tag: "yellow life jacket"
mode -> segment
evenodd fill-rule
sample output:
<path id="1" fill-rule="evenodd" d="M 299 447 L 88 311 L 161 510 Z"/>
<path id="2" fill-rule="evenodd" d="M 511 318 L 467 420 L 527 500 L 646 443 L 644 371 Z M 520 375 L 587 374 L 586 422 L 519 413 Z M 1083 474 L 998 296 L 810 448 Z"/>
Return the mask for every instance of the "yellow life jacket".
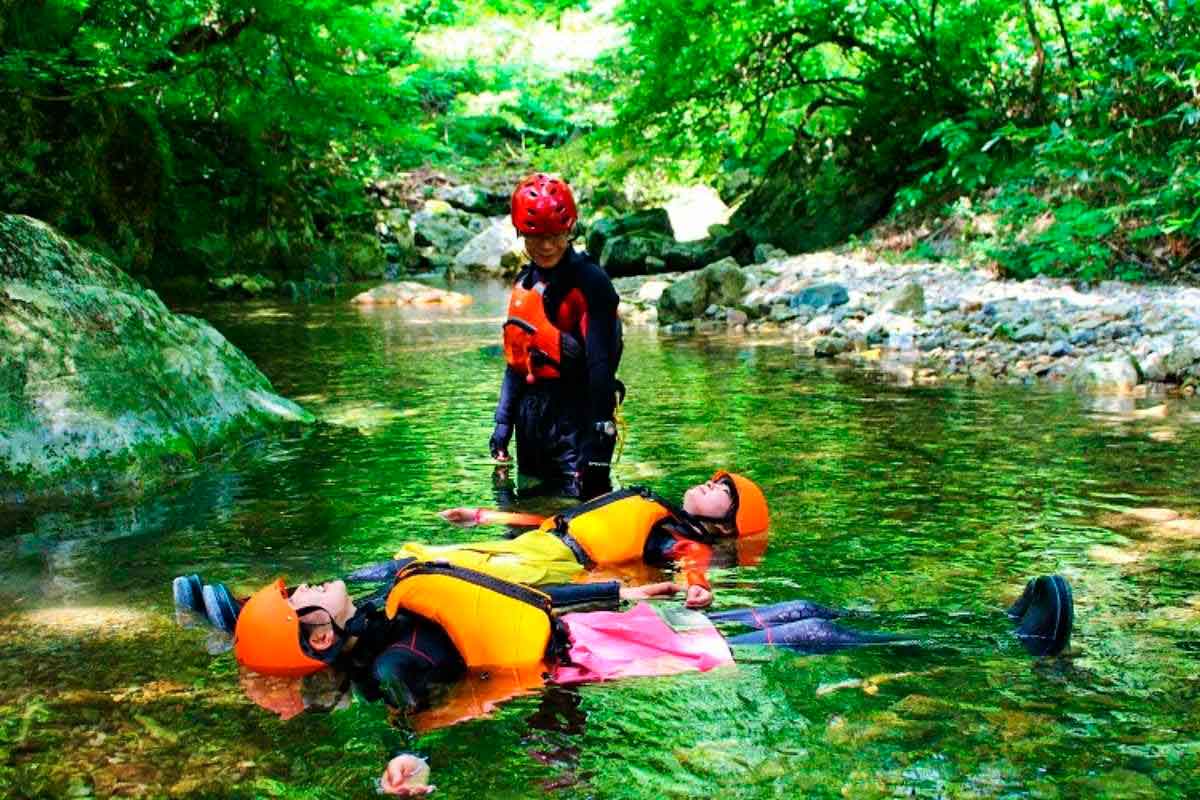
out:
<path id="1" fill-rule="evenodd" d="M 647 539 L 657 523 L 675 514 L 671 506 L 642 488 L 634 487 L 603 495 L 545 521 L 541 529 L 556 532 L 577 555 L 586 557 L 585 566 L 609 565 L 642 559 Z"/>
<path id="2" fill-rule="evenodd" d="M 390 619 L 401 609 L 417 614 L 439 624 L 444 628 L 468 667 L 515 667 L 534 664 L 545 660 L 554 638 L 555 623 L 551 615 L 551 602 L 549 596 L 537 590 L 445 562 L 415 562 L 401 569 L 387 598 L 386 613 Z"/>

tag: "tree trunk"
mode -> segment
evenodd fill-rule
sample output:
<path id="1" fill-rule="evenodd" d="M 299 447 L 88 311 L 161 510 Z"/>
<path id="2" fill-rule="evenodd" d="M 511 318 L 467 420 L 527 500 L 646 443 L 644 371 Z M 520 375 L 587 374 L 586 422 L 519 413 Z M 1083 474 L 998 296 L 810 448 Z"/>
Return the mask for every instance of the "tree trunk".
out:
<path id="1" fill-rule="evenodd" d="M 1046 59 L 1044 45 L 1037 27 L 1031 0 L 1023 0 L 1023 4 L 1026 20 L 1035 48 L 1035 63 L 1031 81 L 1031 94 L 1034 107 L 1034 116 L 1040 120 L 1043 116 L 1043 79 Z"/>
<path id="2" fill-rule="evenodd" d="M 1061 7 L 1061 0 L 1053 0 L 1053 6 L 1068 60 L 1068 64 L 1073 73 L 1077 69 L 1077 63 L 1075 59 L 1063 17 Z"/>

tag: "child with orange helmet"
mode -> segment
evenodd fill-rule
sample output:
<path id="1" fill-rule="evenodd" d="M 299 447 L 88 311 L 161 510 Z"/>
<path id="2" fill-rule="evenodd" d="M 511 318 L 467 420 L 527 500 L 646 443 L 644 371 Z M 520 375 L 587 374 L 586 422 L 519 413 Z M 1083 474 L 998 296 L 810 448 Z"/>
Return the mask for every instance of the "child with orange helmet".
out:
<path id="1" fill-rule="evenodd" d="M 634 487 L 611 492 L 551 517 L 478 508 L 452 508 L 440 513 L 446 520 L 464 524 L 499 524 L 536 528 L 511 540 L 487 544 L 438 546 L 408 543 L 397 554 L 397 558 L 428 560 L 449 559 L 464 566 L 490 573 L 528 583 L 543 583 L 542 575 L 551 576 L 551 580 L 572 580 L 585 570 L 643 564 L 655 567 L 674 567 L 683 574 L 687 588 L 687 606 L 696 608 L 711 605 L 712 594 L 706 573 L 716 546 L 723 540 L 736 542 L 739 564 L 756 559 L 764 547 L 768 522 L 768 506 L 761 488 L 752 479 L 737 473 L 718 471 L 712 479 L 687 490 L 679 507 L 642 488 Z M 529 566 L 533 572 L 512 572 L 520 563 Z"/>
<path id="2" fill-rule="evenodd" d="M 340 581 L 315 587 L 303 585 L 288 594 L 281 581 L 263 588 L 246 602 L 237 621 L 234 649 L 240 665 L 263 674 L 296 677 L 311 674 L 330 666 L 369 677 L 377 696 L 401 712 L 417 712 L 426 707 L 435 684 L 460 683 L 474 674 L 465 697 L 448 694 L 449 709 L 440 709 L 420 731 L 482 715 L 508 697 L 533 691 L 548 681 L 567 684 L 708 670 L 732 663 L 731 645 L 778 646 L 812 654 L 863 646 L 897 645 L 921 646 L 924 636 L 868 632 L 839 626 L 835 619 L 862 615 L 801 600 L 712 614 L 711 621 L 752 628 L 751 632 L 725 636 L 702 617 L 679 620 L 644 603 L 622 612 L 561 613 L 552 595 L 443 562 L 411 564 L 399 573 L 381 608 L 352 602 Z M 1033 656 L 1056 656 L 1068 646 L 1074 621 L 1071 586 L 1059 575 L 1031 579 L 1021 597 L 1007 610 L 1019 643 Z M 411 784 L 393 763 L 394 776 L 383 782 L 385 792 L 403 794 Z M 670 593 L 664 586 L 625 599 Z M 610 592 L 609 601 L 614 606 L 619 596 Z"/>
<path id="3" fill-rule="evenodd" d="M 679 508 L 645 489 L 633 487 L 604 495 L 552 517 L 477 508 L 452 508 L 440 514 L 449 521 L 466 524 L 498 524 L 535 528 L 512 539 L 445 546 L 431 546 L 413 542 L 404 544 L 393 559 L 357 570 L 346 577 L 349 582 L 389 582 L 401 568 L 414 561 L 446 561 L 513 582 L 538 586 L 562 584 L 584 577 L 588 570 L 629 567 L 637 564 L 675 568 L 683 574 L 688 607 L 708 607 L 713 599 L 706 572 L 716 550 L 726 541 L 733 541 L 737 555 L 731 561 L 740 565 L 756 563 L 765 548 L 768 519 L 767 501 L 761 489 L 750 477 L 720 470 L 710 480 L 687 489 Z M 232 632 L 242 607 L 222 583 L 204 585 L 195 575 L 176 577 L 173 587 L 177 609 L 191 609 L 220 629 Z M 337 596 L 346 595 L 345 583 L 339 581 L 324 585 Z M 345 625 L 345 620 L 333 619 L 334 625 Z"/>

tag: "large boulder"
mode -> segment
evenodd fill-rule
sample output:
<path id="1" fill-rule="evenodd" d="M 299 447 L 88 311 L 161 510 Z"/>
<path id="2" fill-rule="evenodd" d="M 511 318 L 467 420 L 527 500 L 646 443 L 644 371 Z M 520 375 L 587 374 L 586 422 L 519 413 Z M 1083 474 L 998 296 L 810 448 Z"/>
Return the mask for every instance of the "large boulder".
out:
<path id="1" fill-rule="evenodd" d="M 1195 337 L 1189 340 L 1179 337 L 1173 346 L 1163 359 L 1163 365 L 1165 372 L 1169 375 L 1177 378 L 1194 377 L 1198 366 L 1200 366 L 1200 337 Z"/>
<path id="2" fill-rule="evenodd" d="M 708 302 L 722 306 L 727 306 L 739 303 L 746 289 L 748 278 L 738 263 L 734 258 L 730 257 L 709 265 L 699 272 L 707 284 L 708 288 Z"/>
<path id="3" fill-rule="evenodd" d="M 685 321 L 702 316 L 709 305 L 730 306 L 739 304 L 746 289 L 748 278 L 735 260 L 728 258 L 685 276 L 666 288 L 658 299 L 658 320 L 662 325 Z"/>
<path id="4" fill-rule="evenodd" d="M 620 234 L 607 238 L 599 259 L 599 264 L 611 278 L 635 275 L 653 274 L 678 268 L 666 257 L 676 243 L 670 237 L 651 232 L 637 232 L 626 234 Z"/>
<path id="5" fill-rule="evenodd" d="M 785 152 L 769 169 L 766 177 L 733 214 L 731 223 L 747 231 L 756 242 L 770 242 L 792 253 L 804 253 L 827 249 L 864 230 L 884 216 L 890 208 L 896 189 L 906 179 L 890 158 L 896 154 L 873 150 L 878 143 L 858 143 L 861 151 L 828 158 L 813 159 L 810 152 L 801 147 Z"/>
<path id="6" fill-rule="evenodd" d="M 171 313 L 155 293 L 144 288 L 105 259 L 66 240 L 42 223 L 24 216 L 0 215 L 0 503 L 151 485 L 179 470 L 194 467 L 202 457 L 280 424 L 312 422 L 313 417 L 296 404 L 275 394 L 269 381 L 246 356 L 207 323 L 193 317 Z"/>
<path id="7" fill-rule="evenodd" d="M 478 233 L 488 224 L 485 220 L 455 209 L 447 203 L 440 201 L 427 201 L 423 209 L 413 214 L 409 222 L 417 247 L 432 247 L 436 253 L 452 258 Z"/>
<path id="8" fill-rule="evenodd" d="M 602 257 L 607 242 L 612 237 L 635 232 L 658 235 L 673 241 L 675 237 L 667 211 L 662 208 L 652 208 L 617 217 L 600 219 L 592 223 L 586 238 L 586 251 L 598 260 Z"/>
<path id="9" fill-rule="evenodd" d="M 509 217 L 497 217 L 492 220 L 492 224 L 474 237 L 460 250 L 453 260 L 452 269 L 455 274 L 466 273 L 482 273 L 494 276 L 503 276 L 516 274 L 524 260 L 524 247 Z"/>
<path id="10" fill-rule="evenodd" d="M 788 302 L 791 307 L 796 308 L 806 307 L 817 311 L 821 311 L 849 303 L 849 292 L 844 285 L 828 283 L 809 285 L 790 297 Z"/>
<path id="11" fill-rule="evenodd" d="M 707 287 L 697 272 L 677 280 L 662 292 L 657 302 L 659 324 L 669 324 L 693 319 L 703 314 L 708 305 L 707 298 Z"/>
<path id="12" fill-rule="evenodd" d="M 902 315 L 918 316 L 926 312 L 926 305 L 924 291 L 920 283 L 913 281 L 908 281 L 885 292 L 878 304 L 878 309 Z"/>
<path id="13" fill-rule="evenodd" d="M 725 225 L 714 225 L 709 228 L 708 238 L 687 244 L 699 248 L 700 254 L 696 266 L 703 266 L 724 258 L 731 257 L 744 266 L 755 263 L 755 242 L 745 230 Z"/>
<path id="14" fill-rule="evenodd" d="M 1076 391 L 1089 394 L 1130 394 L 1139 382 L 1140 378 L 1138 367 L 1133 358 L 1128 353 L 1098 354 L 1082 360 L 1070 377 L 1071 385 Z"/>
<path id="15" fill-rule="evenodd" d="M 754 262 L 754 243 L 744 231 L 728 229 L 723 226 L 712 226 L 708 238 L 692 241 L 681 242 L 659 233 L 643 231 L 615 235 L 607 240 L 599 262 L 612 277 L 689 271 L 732 257 L 743 266 Z"/>
<path id="16" fill-rule="evenodd" d="M 433 194 L 434 198 L 445 202 L 454 207 L 470 213 L 494 216 L 504 214 L 508 211 L 510 199 L 508 195 L 473 185 L 465 184 L 454 186 L 444 185 L 436 188 Z"/>

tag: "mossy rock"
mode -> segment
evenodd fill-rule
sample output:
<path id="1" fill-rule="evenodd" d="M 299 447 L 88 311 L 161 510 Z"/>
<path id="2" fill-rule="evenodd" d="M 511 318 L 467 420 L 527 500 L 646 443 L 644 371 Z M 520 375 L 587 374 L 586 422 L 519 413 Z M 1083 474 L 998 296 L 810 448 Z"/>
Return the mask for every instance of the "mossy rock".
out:
<path id="1" fill-rule="evenodd" d="M 235 274 L 213 278 L 209 282 L 210 289 L 219 294 L 234 296 L 255 298 L 265 293 L 273 292 L 275 288 L 275 282 L 261 274 L 247 275 L 240 272 Z"/>
<path id="2" fill-rule="evenodd" d="M 0 503 L 152 485 L 231 443 L 280 424 L 312 422 L 313 417 L 297 405 L 275 394 L 267 378 L 214 328 L 199 319 L 170 312 L 155 293 L 144 288 L 105 259 L 62 238 L 48 226 L 29 217 L 0 214 L 0 418 Z"/>
<path id="3" fill-rule="evenodd" d="M 375 235 L 363 233 L 351 233 L 343 236 L 336 244 L 342 262 L 349 277 L 353 279 L 374 278 L 382 277 L 386 273 L 387 258 L 381 243 Z"/>

